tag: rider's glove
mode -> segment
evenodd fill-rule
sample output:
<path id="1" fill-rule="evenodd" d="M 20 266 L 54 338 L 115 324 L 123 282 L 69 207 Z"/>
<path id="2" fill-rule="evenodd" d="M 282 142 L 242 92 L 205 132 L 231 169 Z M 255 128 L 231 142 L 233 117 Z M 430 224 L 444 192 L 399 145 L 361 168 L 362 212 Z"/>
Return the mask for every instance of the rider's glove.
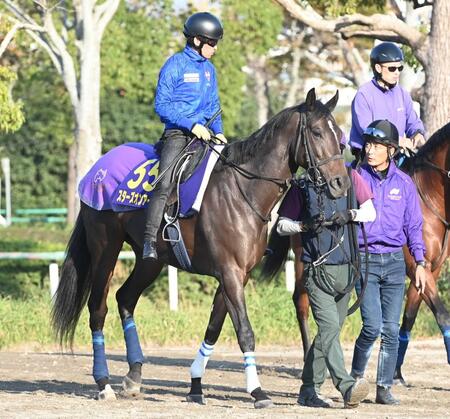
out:
<path id="1" fill-rule="evenodd" d="M 343 210 L 339 211 L 336 211 L 331 217 L 329 221 L 333 224 L 337 225 L 342 226 L 350 222 L 354 219 L 354 215 L 355 215 L 352 210 Z"/>
<path id="2" fill-rule="evenodd" d="M 203 140 L 208 141 L 211 139 L 211 134 L 208 129 L 204 126 L 200 124 L 195 124 L 191 130 L 192 133 L 198 138 Z"/>
<path id="3" fill-rule="evenodd" d="M 218 133 L 220 134 L 216 134 L 215 137 L 221 141 L 223 143 L 227 143 L 227 140 L 223 133 Z"/>

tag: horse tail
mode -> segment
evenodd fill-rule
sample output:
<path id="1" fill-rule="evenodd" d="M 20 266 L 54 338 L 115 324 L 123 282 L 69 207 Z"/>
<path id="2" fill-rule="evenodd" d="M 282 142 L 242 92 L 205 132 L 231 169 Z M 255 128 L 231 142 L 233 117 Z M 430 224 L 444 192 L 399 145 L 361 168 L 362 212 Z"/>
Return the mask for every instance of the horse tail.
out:
<path id="1" fill-rule="evenodd" d="M 74 229 L 68 243 L 66 251 L 66 256 L 62 266 L 60 281 L 56 294 L 51 314 L 51 321 L 54 332 L 61 345 L 68 343 L 72 348 L 76 327 L 82 310 L 90 293 L 91 287 L 91 282 L 88 275 L 91 265 L 91 261 L 83 218 L 80 211 Z"/>
<path id="2" fill-rule="evenodd" d="M 261 271 L 260 278 L 263 280 L 272 280 L 279 271 L 283 265 L 287 258 L 288 252 L 290 245 L 290 240 L 289 236 L 282 236 L 277 232 L 276 223 L 272 228 L 269 238 L 267 249 L 267 254 L 264 259 L 263 265 Z"/>

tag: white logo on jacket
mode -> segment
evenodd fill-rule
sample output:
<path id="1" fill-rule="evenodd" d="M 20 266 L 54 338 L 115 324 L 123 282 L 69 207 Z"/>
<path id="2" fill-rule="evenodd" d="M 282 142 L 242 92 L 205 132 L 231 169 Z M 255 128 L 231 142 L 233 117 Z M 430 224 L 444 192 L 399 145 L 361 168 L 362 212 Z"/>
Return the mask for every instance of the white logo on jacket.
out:
<path id="1" fill-rule="evenodd" d="M 184 82 L 191 83 L 199 82 L 200 80 L 200 78 L 199 73 L 185 73 L 184 76 Z"/>
<path id="2" fill-rule="evenodd" d="M 397 200 L 397 201 L 401 199 L 403 197 L 400 194 L 400 189 L 398 188 L 392 188 L 389 193 L 388 196 L 389 199 L 393 200 Z"/>

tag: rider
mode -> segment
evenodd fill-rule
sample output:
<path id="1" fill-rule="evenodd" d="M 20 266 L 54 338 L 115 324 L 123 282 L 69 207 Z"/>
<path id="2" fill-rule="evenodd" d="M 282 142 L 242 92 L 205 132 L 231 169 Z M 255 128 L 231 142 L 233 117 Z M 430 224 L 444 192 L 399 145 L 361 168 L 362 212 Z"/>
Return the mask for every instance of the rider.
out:
<path id="1" fill-rule="evenodd" d="M 363 153 L 366 159 L 358 169 L 363 179 L 370 185 L 377 214 L 376 220 L 365 224 L 368 249 L 368 280 L 360 307 L 363 326 L 355 344 L 351 375 L 357 379 L 363 377 L 374 343 L 381 334 L 381 341 L 378 362 L 376 403 L 393 405 L 400 403 L 390 394 L 397 357 L 399 322 L 404 293 L 406 270 L 402 247 L 406 244 L 417 265 L 416 270 L 416 287 L 422 293 L 426 283 L 424 252 L 425 248 L 422 236 L 422 225 L 423 219 L 417 190 L 410 177 L 391 162 L 399 145 L 399 136 L 396 126 L 387 120 L 376 120 L 369 124 L 362 134 L 365 142 Z M 364 241 L 360 232 L 359 237 L 359 246 L 361 253 L 363 276 L 365 276 L 365 264 Z M 361 295 L 361 285 L 357 281 L 356 288 L 357 294 Z"/>
<path id="2" fill-rule="evenodd" d="M 223 27 L 218 18 L 206 12 L 192 14 L 185 22 L 183 32 L 187 40 L 186 46 L 182 52 L 177 53 L 168 59 L 160 71 L 155 98 L 155 110 L 165 124 L 165 129 L 161 141 L 162 145 L 160 153 L 159 173 L 173 166 L 174 160 L 193 136 L 205 141 L 211 140 L 211 132 L 204 126 L 220 108 L 215 68 L 209 59 L 215 54 L 219 40 L 223 38 Z M 157 259 L 156 244 L 157 232 L 159 228 L 167 199 L 173 188 L 172 175 L 172 170 L 169 170 L 156 186 L 151 197 L 146 213 L 146 221 L 144 235 L 143 258 Z M 216 137 L 223 142 L 227 141 L 223 134 L 222 121 L 220 115 L 211 123 L 210 128 Z"/>
<path id="3" fill-rule="evenodd" d="M 370 62 L 374 77 L 371 81 L 367 82 L 360 87 L 355 96 L 352 103 L 352 125 L 350 135 L 350 144 L 353 154 L 358 156 L 364 145 L 363 134 L 365 128 L 374 120 L 386 119 L 392 122 L 396 127 L 401 136 L 400 141 L 400 147 L 418 150 L 425 142 L 424 133 L 424 126 L 414 110 L 410 94 L 398 84 L 403 65 L 404 56 L 402 50 L 395 44 L 388 42 L 383 42 L 373 48 L 370 55 Z"/>
<path id="4" fill-rule="evenodd" d="M 355 170 L 351 170 L 352 185 L 347 196 L 335 199 L 329 198 L 325 190 L 316 188 L 309 180 L 302 180 L 298 185 L 294 183 L 284 199 L 278 212 L 280 217 L 277 226 L 277 232 L 281 235 L 289 235 L 301 233 L 303 248 L 302 260 L 305 264 L 305 285 L 314 317 L 318 327 L 318 332 L 306 356 L 302 376 L 303 383 L 300 389 L 298 404 L 311 407 L 332 407 L 332 401 L 321 396 L 318 392 L 326 377 L 327 366 L 334 384 L 341 393 L 346 407 L 356 407 L 369 391 L 368 383 L 364 380 L 357 381 L 349 375 L 345 367 L 343 354 L 339 339 L 341 328 L 346 317 L 352 284 L 352 265 L 358 251 L 354 222 L 362 222 L 374 220 L 376 215 L 372 200 L 372 194 L 367 184 Z M 321 219 L 329 219 L 331 226 L 321 227 Z"/>

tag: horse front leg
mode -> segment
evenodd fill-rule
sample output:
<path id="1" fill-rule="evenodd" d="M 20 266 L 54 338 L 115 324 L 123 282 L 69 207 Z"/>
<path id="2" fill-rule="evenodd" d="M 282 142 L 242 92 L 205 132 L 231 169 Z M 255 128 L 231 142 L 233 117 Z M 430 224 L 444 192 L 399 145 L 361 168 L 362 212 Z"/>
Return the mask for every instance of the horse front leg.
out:
<path id="1" fill-rule="evenodd" d="M 126 395 L 134 397 L 140 393 L 142 380 L 142 366 L 145 360 L 141 347 L 137 331 L 137 327 L 133 316 L 136 305 L 142 293 L 157 277 L 161 271 L 163 264 L 157 261 L 143 260 L 140 258 L 142 251 L 139 249 L 135 251 L 136 257 L 136 264 L 132 272 L 116 294 L 116 299 L 123 329 L 129 370 L 122 382 L 122 387 Z"/>
<path id="2" fill-rule="evenodd" d="M 244 277 L 239 270 L 234 270 L 230 269 L 223 274 L 221 283 L 223 296 L 227 310 L 230 315 L 238 340 L 238 342 L 244 357 L 244 365 L 246 377 L 246 385 L 247 391 L 254 399 L 254 408 L 263 408 L 272 407 L 273 403 L 261 387 L 257 372 L 255 354 L 255 340 L 253 331 L 248 316 L 245 303 L 244 289 L 242 277 Z"/>
<path id="3" fill-rule="evenodd" d="M 437 283 L 436 283 L 440 270 L 437 272 L 433 272 L 433 278 L 427 281 L 427 285 L 424 292 L 423 297 L 426 303 L 433 313 L 443 336 L 445 348 L 446 348 L 447 360 L 448 364 L 450 364 L 450 315 L 438 294 Z"/>
<path id="4" fill-rule="evenodd" d="M 416 319 L 416 318 L 422 299 L 412 281 L 411 282 L 408 289 L 402 322 L 399 332 L 399 343 L 397 361 L 394 376 L 394 382 L 398 384 L 407 385 L 402 374 L 401 368 L 403 364 L 410 338 L 410 334 Z"/>
<path id="5" fill-rule="evenodd" d="M 200 404 L 207 404 L 203 394 L 201 381 L 205 371 L 209 359 L 212 354 L 215 345 L 220 335 L 227 312 L 227 309 L 224 300 L 221 287 L 220 285 L 216 291 L 208 324 L 204 339 L 190 368 L 191 380 L 191 388 L 186 398 L 187 402 L 192 402 Z"/>

